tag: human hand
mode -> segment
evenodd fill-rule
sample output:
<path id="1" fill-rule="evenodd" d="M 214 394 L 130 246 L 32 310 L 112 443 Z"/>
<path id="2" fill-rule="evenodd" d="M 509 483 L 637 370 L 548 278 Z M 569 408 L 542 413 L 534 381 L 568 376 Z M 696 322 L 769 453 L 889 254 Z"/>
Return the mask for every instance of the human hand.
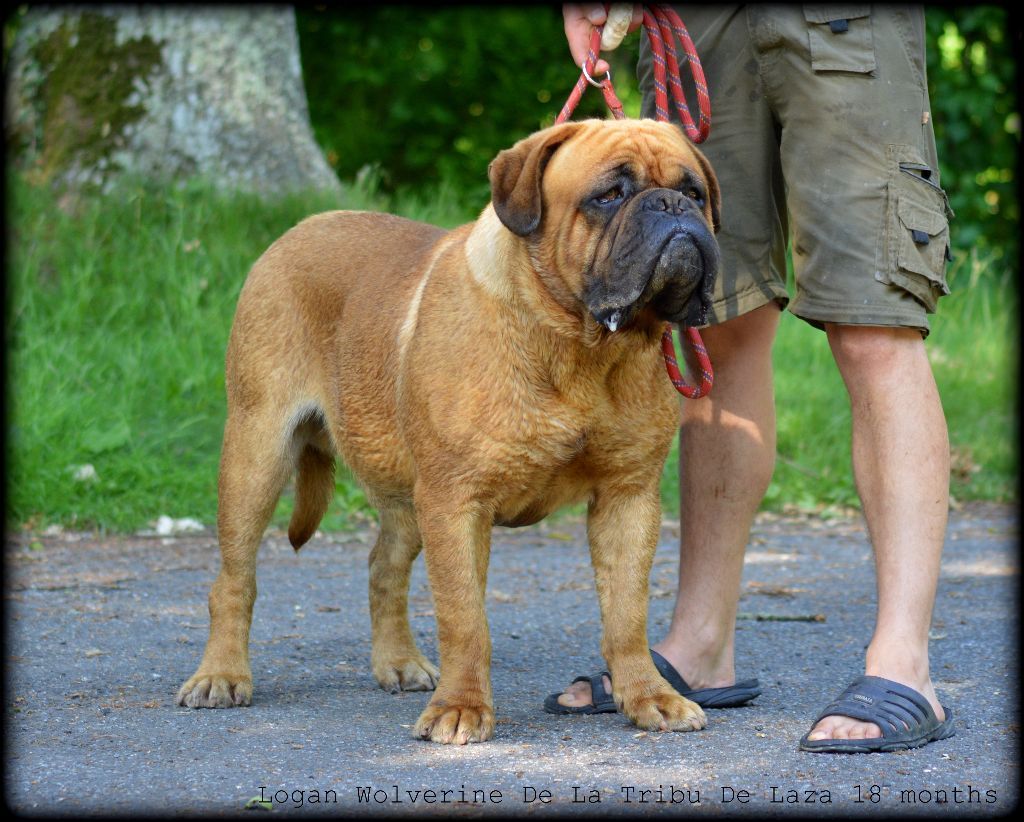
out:
<path id="1" fill-rule="evenodd" d="M 596 2 L 563 4 L 563 20 L 566 37 L 574 63 L 581 67 L 587 59 L 592 31 L 597 26 L 603 25 L 607 18 L 607 14 L 603 4 Z M 628 31 L 632 32 L 642 25 L 643 10 L 641 4 L 634 4 L 632 16 Z M 599 58 L 592 73 L 596 76 L 606 73 L 610 67 L 606 60 Z"/>

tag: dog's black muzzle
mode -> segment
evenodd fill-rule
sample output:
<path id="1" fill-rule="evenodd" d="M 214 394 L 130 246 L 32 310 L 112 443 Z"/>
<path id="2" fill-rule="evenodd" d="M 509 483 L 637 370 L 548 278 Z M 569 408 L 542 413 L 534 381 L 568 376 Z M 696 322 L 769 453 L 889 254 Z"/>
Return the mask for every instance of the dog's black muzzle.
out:
<path id="1" fill-rule="evenodd" d="M 660 320 L 699 326 L 705 322 L 719 265 L 718 245 L 706 222 L 698 202 L 678 191 L 658 188 L 642 192 L 625 204 L 610 222 L 586 286 L 585 301 L 594 318 L 611 331 L 624 327 L 645 307 L 649 306 Z"/>

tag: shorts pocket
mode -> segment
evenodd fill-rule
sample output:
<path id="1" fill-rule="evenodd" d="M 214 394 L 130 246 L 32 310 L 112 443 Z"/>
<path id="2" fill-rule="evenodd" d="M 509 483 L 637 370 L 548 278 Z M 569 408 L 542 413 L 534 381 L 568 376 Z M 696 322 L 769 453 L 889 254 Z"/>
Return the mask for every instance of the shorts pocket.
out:
<path id="1" fill-rule="evenodd" d="M 803 5 L 803 11 L 808 27 L 811 68 L 815 71 L 840 71 L 858 73 L 871 73 L 876 67 L 869 5 L 847 6 L 826 4 L 822 5 Z"/>
<path id="2" fill-rule="evenodd" d="M 929 313 L 934 312 L 938 299 L 950 292 L 945 276 L 945 265 L 949 257 L 949 219 L 952 215 L 945 192 L 931 180 L 932 170 L 914 154 L 903 151 L 902 158 L 896 157 L 896 166 L 890 180 L 887 227 L 887 267 L 879 279 L 901 288 L 917 299 Z"/>

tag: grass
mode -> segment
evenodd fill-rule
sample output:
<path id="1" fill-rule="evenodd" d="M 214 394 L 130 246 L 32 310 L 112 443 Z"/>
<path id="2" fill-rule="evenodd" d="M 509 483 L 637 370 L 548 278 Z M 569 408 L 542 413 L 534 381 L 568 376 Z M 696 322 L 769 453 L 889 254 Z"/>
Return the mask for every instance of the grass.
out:
<path id="1" fill-rule="evenodd" d="M 249 267 L 272 240 L 306 215 L 331 208 L 384 209 L 450 227 L 471 218 L 483 203 L 466 205 L 445 185 L 428 197 L 405 194 L 387 200 L 378 193 L 373 173 L 366 173 L 338 197 L 316 194 L 265 201 L 257 196 L 222 192 L 202 182 L 171 188 L 132 183 L 107 196 L 70 201 L 11 177 L 8 190 L 7 455 L 7 527 L 42 528 L 51 523 L 122 532 L 146 527 L 161 514 L 215 522 L 216 474 L 224 416 L 223 357 L 236 299 Z M 1017 473 L 1015 438 L 1016 297 L 1009 272 L 996 272 L 982 260 L 963 256 L 951 269 L 954 294 L 944 299 L 928 344 L 950 425 L 955 458 L 953 489 L 957 499 L 1014 499 Z M 845 394 L 822 334 L 789 315 L 783 318 L 775 353 L 779 430 L 779 464 L 764 505 L 768 508 L 856 505 L 849 466 L 849 417 Z M 345 476 L 324 528 L 339 529 L 367 511 L 362 492 Z M 665 468 L 666 513 L 677 511 L 674 455 Z M 284 499 L 275 518 L 286 523 L 291 503 Z M 88 464 L 95 472 L 95 479 L 74 478 Z"/>

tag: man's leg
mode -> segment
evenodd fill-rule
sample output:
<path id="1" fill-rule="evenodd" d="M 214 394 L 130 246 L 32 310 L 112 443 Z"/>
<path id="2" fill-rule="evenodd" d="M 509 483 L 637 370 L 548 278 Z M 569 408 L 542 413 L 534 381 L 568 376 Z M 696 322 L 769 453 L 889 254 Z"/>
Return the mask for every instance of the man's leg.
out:
<path id="1" fill-rule="evenodd" d="M 695 690 L 734 684 L 734 630 L 744 554 L 752 521 L 770 481 L 774 465 L 776 437 L 771 351 L 781 311 L 773 302 L 728 321 L 700 330 L 715 369 L 715 382 L 709 397 L 683 403 L 680 448 L 681 527 L 679 585 L 674 612 L 666 638 L 654 646 Z M 589 682 L 574 683 L 558 700 L 562 705 L 577 706 L 591 703 Z"/>
<path id="2" fill-rule="evenodd" d="M 875 631 L 866 655 L 866 673 L 887 678 L 916 689 L 927 698 L 940 721 L 945 718 L 929 676 L 928 639 L 948 513 L 949 447 L 945 417 L 920 332 L 911 329 L 829 324 L 825 324 L 831 347 L 851 400 L 853 470 L 875 556 L 878 593 L 878 612 Z M 881 737 L 878 725 L 832 715 L 821 720 L 808 739 Z"/>

